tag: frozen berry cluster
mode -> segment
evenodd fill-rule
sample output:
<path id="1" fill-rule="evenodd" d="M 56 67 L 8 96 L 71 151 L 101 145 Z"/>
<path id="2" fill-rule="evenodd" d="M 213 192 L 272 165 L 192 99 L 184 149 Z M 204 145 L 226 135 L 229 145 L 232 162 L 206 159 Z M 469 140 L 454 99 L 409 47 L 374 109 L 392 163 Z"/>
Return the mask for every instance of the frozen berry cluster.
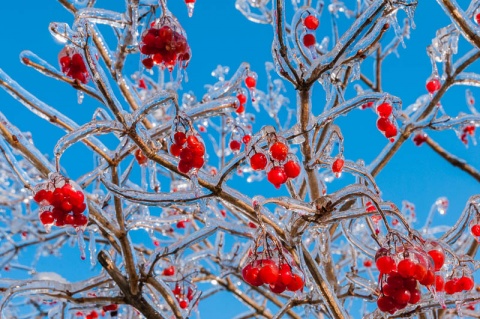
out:
<path id="1" fill-rule="evenodd" d="M 175 287 L 172 291 L 179 304 L 180 308 L 185 309 L 188 307 L 194 296 L 194 289 L 190 286 L 189 285 L 187 289 L 184 285 L 180 285 L 179 283 L 176 283 Z"/>
<path id="2" fill-rule="evenodd" d="M 303 19 L 303 24 L 307 32 L 303 35 L 303 39 L 302 39 L 304 46 L 310 49 L 313 48 L 316 42 L 316 38 L 314 33 L 316 29 L 317 29 L 319 25 L 319 21 L 317 17 L 314 15 L 309 15 Z"/>
<path id="3" fill-rule="evenodd" d="M 67 46 L 58 54 L 59 61 L 62 73 L 63 73 L 67 76 L 84 84 L 88 83 L 89 79 L 89 74 L 86 67 L 84 59 L 80 53 L 75 49 L 71 47 Z"/>
<path id="4" fill-rule="evenodd" d="M 394 138 L 397 134 L 397 128 L 394 121 L 393 114 L 393 106 L 388 102 L 383 102 L 377 106 L 376 111 L 379 117 L 376 124 L 378 129 L 384 134 L 384 136 L 392 142 L 394 141 Z"/>
<path id="5" fill-rule="evenodd" d="M 81 188 L 75 183 L 57 173 L 53 173 L 49 175 L 49 180 L 36 186 L 34 190 L 34 201 L 40 205 L 39 219 L 44 226 L 48 231 L 54 225 L 58 227 L 69 226 L 80 229 L 85 228 L 88 222 L 88 218 L 85 214 L 86 210 L 85 196 Z"/>
<path id="6" fill-rule="evenodd" d="M 258 151 L 253 146 L 250 157 L 250 165 L 253 170 L 259 171 L 267 169 L 267 163 L 270 168 L 267 174 L 268 181 L 273 184 L 276 188 L 280 188 L 282 184 L 286 183 L 289 178 L 295 178 L 299 176 L 301 171 L 301 168 L 295 155 L 289 153 L 289 147 L 286 141 L 276 136 L 269 143 L 269 152 Z"/>
<path id="7" fill-rule="evenodd" d="M 427 242 L 423 247 L 403 246 L 397 247 L 396 253 L 392 253 L 390 249 L 384 248 L 380 248 L 376 254 L 375 261 L 377 268 L 380 273 L 379 282 L 380 296 L 377 301 L 377 305 L 380 310 L 392 314 L 399 310 L 404 309 L 408 304 L 412 305 L 416 304 L 420 301 L 422 294 L 421 286 L 440 292 L 444 291 L 444 277 L 439 272 L 445 263 L 445 254 L 442 247 L 437 242 Z"/>
<path id="8" fill-rule="evenodd" d="M 268 286 L 271 291 L 277 294 L 283 293 L 286 290 L 293 292 L 303 290 L 304 282 L 302 274 L 297 266 L 292 266 L 292 262 L 287 261 L 282 255 L 279 256 L 268 250 L 265 252 L 258 252 L 250 256 L 249 260 L 242 270 L 242 276 L 245 281 L 251 285 L 256 287 L 264 285 Z"/>
<path id="9" fill-rule="evenodd" d="M 205 154 L 205 146 L 200 136 L 195 133 L 194 130 L 191 130 L 186 133 L 180 130 L 176 130 L 173 136 L 173 142 L 170 147 L 170 154 L 176 157 L 180 157 L 180 160 L 177 167 L 179 171 L 185 174 L 189 173 L 193 169 L 198 169 L 202 168 L 205 162 L 204 156 Z"/>
<path id="10" fill-rule="evenodd" d="M 140 46 L 140 52 L 146 56 L 142 60 L 143 65 L 148 69 L 151 69 L 155 64 L 163 68 L 168 68 L 171 72 L 178 63 L 182 67 L 186 67 L 190 59 L 191 55 L 190 49 L 184 32 L 179 25 L 167 18 L 163 18 L 157 20 L 151 24 L 151 27 L 143 33 Z"/>

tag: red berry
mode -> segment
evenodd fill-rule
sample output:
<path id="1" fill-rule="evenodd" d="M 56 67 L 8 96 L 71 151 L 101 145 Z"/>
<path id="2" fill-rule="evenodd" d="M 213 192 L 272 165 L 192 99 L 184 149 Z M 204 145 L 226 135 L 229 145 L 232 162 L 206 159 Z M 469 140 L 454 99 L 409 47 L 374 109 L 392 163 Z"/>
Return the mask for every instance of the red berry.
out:
<path id="1" fill-rule="evenodd" d="M 190 148 L 186 147 L 188 148 L 183 148 L 180 154 L 180 159 L 187 162 L 191 162 L 194 156 Z"/>
<path id="2" fill-rule="evenodd" d="M 259 275 L 260 269 L 261 268 L 252 266 L 252 264 L 248 264 L 242 271 L 242 275 L 245 281 L 250 284 L 254 286 L 260 286 L 264 283 Z"/>
<path id="3" fill-rule="evenodd" d="M 480 25 L 480 13 L 478 13 L 475 15 L 475 19 L 476 23 Z"/>
<path id="4" fill-rule="evenodd" d="M 413 141 L 417 147 L 421 145 L 426 141 L 428 137 L 427 134 L 418 134 L 414 136 Z"/>
<path id="5" fill-rule="evenodd" d="M 205 147 L 203 143 L 199 142 L 199 143 L 192 146 L 188 146 L 194 156 L 203 156 L 205 153 Z"/>
<path id="6" fill-rule="evenodd" d="M 199 156 L 194 156 L 191 162 L 191 165 L 195 168 L 199 169 L 203 167 L 204 163 L 204 158 Z"/>
<path id="7" fill-rule="evenodd" d="M 250 165 L 252 169 L 257 170 L 264 170 L 267 164 L 267 157 L 262 153 L 255 153 L 250 159 Z"/>
<path id="8" fill-rule="evenodd" d="M 33 198 L 36 201 L 34 202 L 40 203 L 43 199 L 44 201 L 45 195 L 47 191 L 43 189 L 42 189 L 35 193 L 35 194 Z"/>
<path id="9" fill-rule="evenodd" d="M 419 290 L 418 289 L 414 289 L 416 290 L 410 291 L 410 301 L 409 299 L 408 303 L 413 304 L 415 304 L 419 302 L 421 298 L 421 294 Z"/>
<path id="10" fill-rule="evenodd" d="M 277 141 L 278 142 L 273 143 L 270 148 L 270 152 L 273 159 L 280 161 L 284 161 L 287 157 L 288 153 L 288 146 L 281 142 Z"/>
<path id="11" fill-rule="evenodd" d="M 54 222 L 54 217 L 52 212 L 48 211 L 43 211 L 39 216 L 39 218 L 42 224 L 45 225 L 52 225 Z"/>
<path id="12" fill-rule="evenodd" d="M 293 279 L 292 275 L 291 268 L 288 264 L 282 264 L 280 267 L 279 277 L 281 281 L 284 285 L 288 285 L 292 280 Z"/>
<path id="13" fill-rule="evenodd" d="M 80 205 L 75 205 L 72 209 L 73 214 L 78 215 L 83 213 L 86 209 L 86 204 L 82 202 L 82 203 L 78 204 Z"/>
<path id="14" fill-rule="evenodd" d="M 192 148 L 200 144 L 201 144 L 201 143 L 196 136 L 192 135 L 190 135 L 187 137 L 187 141 L 186 141 L 188 145 L 188 147 L 192 147 Z"/>
<path id="15" fill-rule="evenodd" d="M 279 276 L 279 271 L 278 267 L 273 260 L 270 260 L 266 259 L 268 260 L 263 260 L 260 262 L 261 268 L 259 274 L 264 284 L 275 284 Z"/>
<path id="16" fill-rule="evenodd" d="M 364 260 L 363 265 L 368 268 L 372 266 L 372 264 L 373 264 L 371 260 L 367 259 L 368 260 Z"/>
<path id="17" fill-rule="evenodd" d="M 413 276 L 416 279 L 420 281 L 424 279 L 424 278 L 427 274 L 427 268 L 422 264 L 416 264 L 415 266 L 415 270 Z"/>
<path id="18" fill-rule="evenodd" d="M 385 102 L 377 106 L 377 112 L 380 117 L 385 117 L 385 118 L 389 117 L 392 113 L 393 107 L 389 103 Z"/>
<path id="19" fill-rule="evenodd" d="M 477 225 L 473 225 L 471 228 L 471 231 L 474 236 L 480 236 L 480 224 L 475 224 Z"/>
<path id="20" fill-rule="evenodd" d="M 342 172 L 344 164 L 344 160 L 341 158 L 337 158 L 332 164 L 332 172 L 338 175 L 339 174 Z"/>
<path id="21" fill-rule="evenodd" d="M 150 69 L 154 66 L 154 62 L 152 58 L 146 58 L 142 60 L 142 64 L 146 67 L 144 68 Z"/>
<path id="22" fill-rule="evenodd" d="M 246 103 L 247 101 L 247 97 L 243 94 L 241 93 L 237 95 L 237 98 L 240 104 L 241 105 Z"/>
<path id="23" fill-rule="evenodd" d="M 293 160 L 289 160 L 284 164 L 284 168 L 285 172 L 289 179 L 290 178 L 295 178 L 299 175 L 301 170 L 300 166 L 297 162 Z"/>
<path id="24" fill-rule="evenodd" d="M 185 309 L 188 307 L 188 302 L 185 300 L 181 300 L 179 303 L 180 308 Z"/>
<path id="25" fill-rule="evenodd" d="M 188 287 L 187 296 L 187 298 L 190 302 L 193 299 L 194 295 L 194 293 L 191 287 Z"/>
<path id="26" fill-rule="evenodd" d="M 174 157 L 179 157 L 183 149 L 182 148 L 182 147 L 176 144 L 172 144 L 170 147 L 170 151 L 171 155 L 176 156 Z"/>
<path id="27" fill-rule="evenodd" d="M 241 113 L 245 112 L 245 106 L 244 104 L 240 104 L 239 107 L 234 111 L 238 114 L 242 114 Z"/>
<path id="28" fill-rule="evenodd" d="M 380 131 L 385 132 L 388 127 L 392 125 L 391 121 L 387 118 L 383 117 L 380 117 L 377 121 L 376 126 L 377 124 L 377 127 Z"/>
<path id="29" fill-rule="evenodd" d="M 61 205 L 61 209 L 65 212 L 69 212 L 71 211 L 73 207 L 71 203 L 70 202 L 65 200 L 66 201 L 63 201 Z"/>
<path id="30" fill-rule="evenodd" d="M 388 126 L 385 131 L 385 137 L 388 138 L 392 138 L 396 136 L 397 134 L 397 129 L 395 125 L 393 124 L 392 124 Z"/>
<path id="31" fill-rule="evenodd" d="M 288 177 L 282 167 L 276 166 L 278 167 L 273 167 L 268 173 L 267 178 L 269 182 L 273 184 L 276 188 L 278 188 L 287 181 Z"/>
<path id="32" fill-rule="evenodd" d="M 287 288 L 285 284 L 281 281 L 280 277 L 278 277 L 277 282 L 276 280 L 275 284 L 270 284 L 269 287 L 271 291 L 278 294 L 283 293 L 286 289 Z"/>
<path id="33" fill-rule="evenodd" d="M 428 251 L 428 253 L 432 258 L 434 262 L 435 267 L 435 271 L 439 271 L 442 267 L 445 261 L 445 256 L 443 252 L 439 250 L 435 249 L 433 250 Z"/>
<path id="34" fill-rule="evenodd" d="M 184 160 L 180 160 L 178 164 L 178 170 L 182 173 L 187 174 L 193 167 L 192 163 Z"/>
<path id="35" fill-rule="evenodd" d="M 412 260 L 408 259 L 402 259 L 398 264 L 397 270 L 399 274 L 405 278 L 407 278 L 412 277 L 415 270 L 415 264 Z"/>
<path id="36" fill-rule="evenodd" d="M 433 271 L 430 270 L 429 269 L 423 279 L 419 281 L 421 285 L 428 286 L 433 285 L 435 282 L 435 276 Z"/>
<path id="37" fill-rule="evenodd" d="M 256 84 L 256 79 L 252 76 L 247 76 L 245 79 L 245 84 L 248 88 L 253 89 L 251 88 L 255 88 Z"/>
<path id="38" fill-rule="evenodd" d="M 173 265 L 168 267 L 163 270 L 163 275 L 166 276 L 173 276 L 175 273 L 175 267 Z"/>
<path id="39" fill-rule="evenodd" d="M 376 260 L 376 265 L 379 272 L 385 274 L 389 274 L 396 269 L 396 264 L 393 258 L 389 256 L 382 256 Z"/>
<path id="40" fill-rule="evenodd" d="M 306 17 L 303 22 L 305 27 L 310 30 L 315 30 L 317 29 L 319 25 L 319 21 L 315 16 L 311 15 L 310 15 Z"/>
<path id="41" fill-rule="evenodd" d="M 186 226 L 186 225 L 185 221 L 179 221 L 178 223 L 177 221 L 176 227 L 180 229 L 184 229 Z"/>
<path id="42" fill-rule="evenodd" d="M 314 35 L 312 34 L 305 34 L 303 37 L 303 43 L 306 47 L 310 47 L 314 45 L 316 43 L 316 39 Z"/>
<path id="43" fill-rule="evenodd" d="M 187 140 L 186 134 L 184 132 L 178 131 L 174 134 L 174 142 L 179 146 L 183 146 Z"/>
<path id="44" fill-rule="evenodd" d="M 387 279 L 387 282 L 388 284 L 396 289 L 405 288 L 404 285 L 404 278 L 396 272 L 391 272 Z"/>
<path id="45" fill-rule="evenodd" d="M 392 285 L 388 284 L 384 284 L 382 288 L 382 291 L 384 295 L 389 296 L 393 296 L 393 295 L 396 291 L 396 287 L 395 287 Z"/>
<path id="46" fill-rule="evenodd" d="M 251 136 L 247 134 L 243 136 L 242 141 L 244 144 L 248 144 L 250 141 L 251 140 Z"/>
<path id="47" fill-rule="evenodd" d="M 87 225 L 88 223 L 88 219 L 85 215 L 81 214 L 77 214 L 79 215 L 74 215 L 74 221 L 73 226 L 76 227 L 82 227 Z"/>
<path id="48" fill-rule="evenodd" d="M 444 291 L 445 285 L 445 283 L 443 277 L 439 275 L 436 275 L 435 278 L 435 288 L 437 292 L 439 292 Z"/>
<path id="49" fill-rule="evenodd" d="M 458 292 L 463 291 L 469 291 L 474 287 L 474 283 L 472 279 L 471 278 L 466 276 L 462 276 L 456 283 L 455 285 L 456 289 Z"/>
<path id="50" fill-rule="evenodd" d="M 403 286 L 406 288 L 411 291 L 417 288 L 417 280 L 412 277 L 408 278 L 404 278 L 403 282 Z"/>
<path id="51" fill-rule="evenodd" d="M 137 149 L 135 152 L 135 157 L 137 161 L 140 165 L 143 165 L 147 163 L 148 161 L 148 159 L 140 149 Z"/>
<path id="52" fill-rule="evenodd" d="M 449 295 L 456 293 L 456 288 L 455 286 L 456 280 L 447 280 L 449 281 L 445 282 L 444 289 L 446 293 L 447 294 L 451 294 Z"/>
<path id="53" fill-rule="evenodd" d="M 441 85 L 441 84 L 438 78 L 433 78 L 427 82 L 426 87 L 427 91 L 431 94 L 432 94 L 440 89 Z"/>
<path id="54" fill-rule="evenodd" d="M 287 289 L 290 291 L 297 291 L 303 288 L 304 284 L 302 277 L 296 274 L 294 274 L 293 273 L 291 282 L 287 285 Z"/>
<path id="55" fill-rule="evenodd" d="M 109 304 L 111 305 L 107 305 L 102 307 L 103 311 L 107 312 L 108 311 L 114 311 L 118 310 L 118 305 L 116 304 Z"/>
<path id="56" fill-rule="evenodd" d="M 411 297 L 411 294 L 409 290 L 404 288 L 397 290 L 392 297 L 395 300 L 396 304 L 404 304 L 408 303 Z"/>
<path id="57" fill-rule="evenodd" d="M 235 140 L 231 140 L 229 144 L 230 149 L 234 152 L 238 152 L 239 151 L 241 147 L 241 143 L 239 141 Z"/>
<path id="58" fill-rule="evenodd" d="M 377 305 L 379 310 L 383 312 L 390 312 L 395 311 L 396 308 L 394 300 L 390 297 L 385 296 L 381 296 L 377 301 Z"/>

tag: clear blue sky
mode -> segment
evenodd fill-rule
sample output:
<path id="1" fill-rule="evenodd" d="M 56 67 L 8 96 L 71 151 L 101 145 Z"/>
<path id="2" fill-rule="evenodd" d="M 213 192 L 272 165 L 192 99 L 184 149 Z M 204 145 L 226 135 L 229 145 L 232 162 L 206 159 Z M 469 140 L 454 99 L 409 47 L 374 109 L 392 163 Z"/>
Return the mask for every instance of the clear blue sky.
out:
<path id="1" fill-rule="evenodd" d="M 249 62 L 259 75 L 259 89 L 265 88 L 264 61 L 271 61 L 270 53 L 272 30 L 270 26 L 253 24 L 245 19 L 234 7 L 234 1 L 216 1 L 198 0 L 194 16 L 188 20 L 182 1 L 171 1 L 171 10 L 179 19 L 187 33 L 193 56 L 188 69 L 189 83 L 184 85 L 185 90 L 193 90 L 200 97 L 204 92 L 203 84 L 214 83 L 210 73 L 218 64 L 230 66 L 233 71 L 243 61 Z M 57 66 L 57 55 L 63 46 L 54 42 L 47 28 L 50 21 L 71 22 L 73 17 L 54 0 L 20 2 L 4 1 L 0 9 L 0 37 L 2 44 L 0 55 L 0 67 L 22 85 L 50 105 L 54 106 L 80 123 L 88 121 L 98 104 L 87 98 L 82 106 L 76 103 L 76 92 L 65 84 L 49 79 L 20 63 L 18 56 L 22 50 L 30 50 Z M 419 219 L 425 218 L 432 203 L 440 196 L 447 196 L 451 202 L 447 217 L 440 218 L 442 223 L 451 223 L 460 214 L 468 197 L 480 191 L 478 182 L 441 159 L 426 146 L 418 148 L 408 141 L 379 176 L 377 180 L 384 199 L 393 201 L 400 207 L 402 199 L 415 203 Z M 425 51 L 438 28 L 446 25 L 448 20 L 434 1 L 420 1 L 415 18 L 417 28 L 411 32 L 411 39 L 406 41 L 407 48 L 399 48 L 400 60 L 391 54 L 384 63 L 384 90 L 402 99 L 405 107 L 413 103 L 418 96 L 425 93 L 425 81 L 431 73 L 430 63 Z M 337 122 L 342 125 L 345 138 L 345 156 L 353 161 L 363 157 L 367 165 L 386 144 L 386 140 L 375 128 L 376 116 L 369 111 L 355 111 Z M 45 153 L 51 154 L 55 141 L 64 134 L 60 130 L 35 117 L 6 93 L 0 89 L 0 110 L 23 131 L 32 131 L 36 145 Z M 476 167 L 480 168 L 479 146 L 466 149 L 452 131 L 430 134 L 448 150 L 467 160 Z M 65 155 L 63 162 L 72 177 L 78 177 L 91 168 L 91 155 L 81 147 L 75 147 Z M 441 101 L 448 113 L 454 115 L 466 110 L 464 87 L 454 89 Z M 262 183 L 256 183 L 253 188 L 249 186 L 249 195 L 261 194 L 273 197 L 273 187 L 261 187 Z M 209 318 L 231 318 L 235 309 L 223 303 L 214 306 L 222 311 L 222 316 L 209 316 Z M 324 96 L 321 86 L 317 84 L 314 89 L 314 105 L 323 106 Z M 322 35 L 329 34 L 328 23 L 322 23 L 319 31 Z M 295 94 L 291 86 L 286 83 L 290 100 L 295 102 Z M 367 60 L 362 69 L 370 74 L 372 60 Z M 480 89 L 472 89 L 479 102 Z M 100 7 L 111 2 L 98 0 Z M 77 275 L 71 272 L 72 279 L 78 279 Z M 257 123 L 257 130 L 262 123 Z"/>

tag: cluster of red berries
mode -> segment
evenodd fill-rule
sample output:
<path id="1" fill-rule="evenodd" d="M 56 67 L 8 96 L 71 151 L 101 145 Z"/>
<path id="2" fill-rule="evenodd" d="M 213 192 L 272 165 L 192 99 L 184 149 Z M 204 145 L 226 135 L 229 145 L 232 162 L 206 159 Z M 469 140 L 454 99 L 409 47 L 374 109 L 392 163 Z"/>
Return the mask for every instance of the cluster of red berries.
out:
<path id="1" fill-rule="evenodd" d="M 242 140 L 241 141 L 235 138 L 233 138 L 230 140 L 229 147 L 233 153 L 237 153 L 240 152 L 242 144 L 242 143 L 246 145 L 250 142 L 251 138 L 252 137 L 248 134 L 245 134 L 242 138 Z"/>
<path id="2" fill-rule="evenodd" d="M 151 69 L 154 65 L 158 65 L 164 68 L 168 68 L 171 72 L 178 62 L 182 62 L 182 67 L 186 67 L 190 59 L 190 49 L 183 31 L 181 31 L 181 28 L 173 23 L 165 20 L 157 20 L 151 24 L 151 27 L 143 34 L 141 42 L 140 50 L 142 54 L 147 56 L 141 61 L 147 69 Z"/>
<path id="3" fill-rule="evenodd" d="M 437 292 L 441 291 L 445 291 L 446 294 L 451 295 L 465 291 L 469 291 L 473 289 L 474 285 L 474 282 L 471 276 L 465 273 L 460 277 L 453 278 L 445 282 L 443 287 L 440 287 L 444 289 L 441 289 L 437 288 Z"/>
<path id="4" fill-rule="evenodd" d="M 84 84 L 88 83 L 89 75 L 82 55 L 72 48 L 67 46 L 60 52 L 58 56 L 61 70 L 67 76 Z"/>
<path id="5" fill-rule="evenodd" d="M 426 84 L 426 88 L 429 93 L 432 94 L 439 90 L 441 87 L 440 78 L 439 80 L 438 76 L 432 76 L 431 78 L 427 80 Z"/>
<path id="6" fill-rule="evenodd" d="M 393 121 L 392 123 L 391 119 L 393 112 L 393 108 L 391 104 L 387 102 L 383 102 L 377 106 L 376 111 L 379 117 L 376 124 L 378 129 L 392 142 L 394 141 L 394 138 L 397 134 L 397 128 Z"/>
<path id="7" fill-rule="evenodd" d="M 314 31 L 318 28 L 319 24 L 319 21 L 317 17 L 313 15 L 309 15 L 303 20 L 303 24 L 307 31 L 308 32 L 304 35 L 302 40 L 305 47 L 310 48 L 311 48 L 315 45 L 316 41 L 315 34 L 314 36 Z"/>
<path id="8" fill-rule="evenodd" d="M 71 226 L 77 228 L 86 227 L 88 220 L 84 213 L 86 210 L 85 196 L 81 188 L 70 180 L 65 178 L 59 174 L 55 173 L 50 175 L 50 180 L 35 187 L 33 199 L 40 205 L 40 211 L 39 218 L 41 222 L 48 231 L 52 225 L 60 227 L 65 226 Z"/>
<path id="9" fill-rule="evenodd" d="M 463 127 L 460 137 L 461 141 L 466 145 L 468 145 L 468 142 L 467 135 L 474 136 L 476 127 L 473 125 L 465 125 L 467 126 Z"/>
<path id="10" fill-rule="evenodd" d="M 273 165 L 267 174 L 268 181 L 273 184 L 276 188 L 280 188 L 282 184 L 286 183 L 289 178 L 294 178 L 298 177 L 301 171 L 301 168 L 296 158 L 293 154 L 289 154 L 289 148 L 287 143 L 277 138 L 275 138 L 270 144 L 268 155 L 270 156 L 268 160 L 266 154 L 262 152 L 258 152 L 254 151 L 250 158 L 250 165 L 252 169 L 257 171 L 264 170 L 267 166 L 269 160 Z"/>
<path id="11" fill-rule="evenodd" d="M 185 174 L 189 172 L 193 169 L 199 169 L 203 167 L 204 163 L 205 147 L 203 142 L 199 136 L 195 134 L 191 131 L 187 134 L 182 131 L 175 131 L 173 138 L 173 142 L 170 147 L 170 154 L 176 157 L 181 157 L 177 167 L 179 171 Z"/>
<path id="12" fill-rule="evenodd" d="M 381 294 L 377 301 L 377 305 L 380 310 L 392 314 L 399 310 L 403 309 L 409 304 L 417 304 L 421 298 L 421 292 L 419 284 L 428 288 L 435 286 L 437 289 L 442 287 L 436 287 L 443 282 L 443 277 L 434 274 L 441 269 L 445 261 L 445 256 L 441 247 L 437 244 L 431 244 L 427 254 L 422 250 L 411 248 L 405 248 L 396 254 L 391 254 L 389 250 L 385 248 L 380 248 L 377 252 L 375 259 L 376 265 L 380 273 L 379 287 Z"/>
<path id="13" fill-rule="evenodd" d="M 283 293 L 286 290 L 294 292 L 302 289 L 304 285 L 304 282 L 300 272 L 295 267 L 293 268 L 286 262 L 280 262 L 267 257 L 268 258 L 255 259 L 246 264 L 242 271 L 242 275 L 244 280 L 251 285 L 257 287 L 264 284 L 269 286 L 269 289 L 273 292 L 277 294 Z"/>
<path id="14" fill-rule="evenodd" d="M 188 287 L 186 294 L 185 291 L 185 287 L 182 287 L 177 283 L 172 291 L 179 304 L 180 308 L 185 309 L 187 308 L 189 304 L 192 300 L 194 296 L 194 290 L 190 287 Z"/>
<path id="15" fill-rule="evenodd" d="M 246 77 L 245 78 L 244 82 L 248 90 L 249 90 L 252 101 L 254 101 L 255 97 L 254 93 L 256 88 L 257 76 L 256 72 L 249 71 Z M 239 89 L 236 96 L 238 101 L 239 101 L 239 105 L 235 111 L 235 112 L 239 114 L 243 114 L 245 111 L 245 103 L 247 102 L 247 98 L 246 93 L 243 89 Z"/>

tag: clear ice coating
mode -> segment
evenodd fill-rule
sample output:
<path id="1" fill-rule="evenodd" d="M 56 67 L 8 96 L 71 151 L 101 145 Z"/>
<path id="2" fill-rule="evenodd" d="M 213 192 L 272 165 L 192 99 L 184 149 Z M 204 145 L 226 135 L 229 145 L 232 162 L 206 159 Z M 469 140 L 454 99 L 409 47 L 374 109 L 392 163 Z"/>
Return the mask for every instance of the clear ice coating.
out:
<path id="1" fill-rule="evenodd" d="M 83 111 L 93 98 L 96 108 L 85 123 L 78 123 L 57 108 L 44 103 L 0 69 L 0 86 L 30 112 L 65 132 L 47 152 L 35 144 L 41 137 L 24 132 L 0 112 L 0 265 L 0 318 L 133 318 L 200 318 L 207 297 L 223 303 L 220 296 L 229 292 L 246 310 L 234 318 L 359 318 L 410 317 L 429 318 L 478 317 L 479 294 L 472 281 L 480 262 L 474 259 L 480 240 L 480 195 L 471 195 L 461 212 L 454 212 L 447 197 L 439 197 L 422 212 L 420 203 L 388 201 L 375 177 L 410 136 L 416 145 L 428 144 L 442 157 L 479 181 L 480 173 L 473 166 L 438 146 L 427 132 L 451 130 L 465 146 L 475 145 L 480 118 L 477 106 L 479 44 L 480 0 L 471 1 L 468 6 L 445 0 L 437 1 L 451 22 L 438 30 L 424 54 L 431 62 L 431 74 L 426 75 L 426 91 L 411 102 L 382 90 L 380 65 L 391 54 L 401 55 L 408 46 L 414 24 L 415 0 L 314 1 L 310 0 L 236 0 L 235 8 L 251 22 L 272 25 L 272 61 L 265 62 L 265 71 L 255 70 L 247 61 L 234 66 L 217 65 L 203 92 L 182 91 L 192 51 L 186 42 L 187 34 L 164 0 L 125 0 L 124 12 L 102 7 L 94 0 L 59 0 L 74 16 L 73 23 L 53 22 L 48 26 L 53 39 L 63 45 L 57 60 L 45 60 L 28 50 L 19 54 L 22 64 L 77 90 L 76 112 Z M 376 128 L 386 137 L 384 149 L 369 163 L 351 157 L 339 119 L 369 109 L 376 114 Z M 90 277 L 72 283 L 54 258 L 65 258 L 71 248 L 81 257 L 70 267 L 91 269 Z M 73 172 L 64 157 L 82 143 L 82 160 L 94 168 Z M 440 99 L 454 85 L 465 92 L 452 114 L 450 101 Z M 189 16 L 207 1 L 184 0 Z M 442 225 L 442 215 L 459 216 L 453 225 Z M 415 276 L 411 278 L 404 266 L 411 260 L 415 263 Z M 325 96 L 312 98 L 311 89 L 322 86 Z M 372 59 L 376 71 L 371 79 L 365 75 Z M 253 186 L 265 187 L 261 194 L 251 195 Z M 388 261 L 395 264 L 396 272 L 387 272 Z M 41 273 L 36 268 L 45 263 L 51 268 Z M 295 104 L 289 91 L 297 93 Z"/>

